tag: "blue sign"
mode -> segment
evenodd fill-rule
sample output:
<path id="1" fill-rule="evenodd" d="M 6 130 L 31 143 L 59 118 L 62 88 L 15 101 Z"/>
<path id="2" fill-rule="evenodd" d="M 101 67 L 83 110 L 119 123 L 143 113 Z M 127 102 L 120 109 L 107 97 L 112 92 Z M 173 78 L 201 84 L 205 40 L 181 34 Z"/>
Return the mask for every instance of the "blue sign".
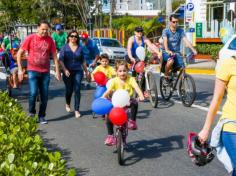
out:
<path id="1" fill-rule="evenodd" d="M 189 28 L 189 32 L 193 33 L 194 31 L 195 33 L 195 28 Z"/>
<path id="2" fill-rule="evenodd" d="M 186 9 L 189 11 L 192 11 L 194 8 L 194 4 L 193 3 L 189 3 L 186 5 Z"/>

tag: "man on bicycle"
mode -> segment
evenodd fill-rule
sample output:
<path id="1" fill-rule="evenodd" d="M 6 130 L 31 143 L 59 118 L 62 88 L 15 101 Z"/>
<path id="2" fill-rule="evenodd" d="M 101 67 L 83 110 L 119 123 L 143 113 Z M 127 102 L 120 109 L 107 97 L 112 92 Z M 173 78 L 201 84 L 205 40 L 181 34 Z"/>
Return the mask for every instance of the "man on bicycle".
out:
<path id="1" fill-rule="evenodd" d="M 198 54 L 197 53 L 197 52 L 187 38 L 184 32 L 184 30 L 178 27 L 178 16 L 174 14 L 172 14 L 169 19 L 170 21 L 170 25 L 169 27 L 164 29 L 162 33 L 164 47 L 163 56 L 163 60 L 165 64 L 166 62 L 165 69 L 165 75 L 168 79 L 169 73 L 170 75 L 170 70 L 174 63 L 174 67 L 179 68 L 184 67 L 183 57 L 181 56 L 180 49 L 181 40 L 183 40 L 186 47 L 190 48 L 194 55 Z"/>

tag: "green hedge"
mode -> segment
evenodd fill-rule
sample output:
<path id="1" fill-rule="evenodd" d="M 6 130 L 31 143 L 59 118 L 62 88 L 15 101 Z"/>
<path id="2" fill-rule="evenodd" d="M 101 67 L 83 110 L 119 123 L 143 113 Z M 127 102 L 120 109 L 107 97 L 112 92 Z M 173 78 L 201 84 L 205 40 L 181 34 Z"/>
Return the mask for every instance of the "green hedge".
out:
<path id="1" fill-rule="evenodd" d="M 75 170 L 73 169 L 67 170 L 65 166 L 66 161 L 61 158 L 60 152 L 48 152 L 46 148 L 44 147 L 42 139 L 37 133 L 37 129 L 36 118 L 34 120 L 26 115 L 23 109 L 17 101 L 13 99 L 8 97 L 7 93 L 0 92 L 0 175 L 10 175 L 19 176 L 23 175 L 26 176 L 31 175 L 46 176 L 58 176 L 65 175 L 72 176 L 76 175 Z"/>
<path id="2" fill-rule="evenodd" d="M 223 44 L 207 44 L 199 43 L 195 46 L 197 47 L 195 47 L 199 54 L 204 54 L 211 55 L 213 59 L 217 59 L 218 54 L 220 50 L 223 46 Z"/>

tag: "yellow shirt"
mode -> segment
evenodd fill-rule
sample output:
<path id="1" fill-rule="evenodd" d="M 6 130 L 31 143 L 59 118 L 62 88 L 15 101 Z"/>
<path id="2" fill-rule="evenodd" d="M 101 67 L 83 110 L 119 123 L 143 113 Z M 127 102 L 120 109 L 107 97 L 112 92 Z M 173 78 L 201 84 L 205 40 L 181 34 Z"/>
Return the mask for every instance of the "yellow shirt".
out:
<path id="1" fill-rule="evenodd" d="M 99 71 L 103 72 L 106 76 L 106 77 L 110 79 L 111 78 L 116 75 L 116 73 L 113 67 L 112 67 L 108 65 L 105 67 L 104 67 L 101 65 L 99 65 L 99 67 L 98 65 L 92 73 L 93 74 Z"/>
<path id="2" fill-rule="evenodd" d="M 227 98 L 222 110 L 222 114 L 221 118 L 225 118 L 229 119 L 236 120 L 236 59 L 231 58 L 229 59 L 225 59 L 223 63 L 217 71 L 216 73 L 216 77 L 221 80 L 229 82 L 227 84 Z M 223 131 L 234 132 L 236 132 L 236 125 L 232 124 L 225 124 L 223 128 Z"/>
<path id="3" fill-rule="evenodd" d="M 121 89 L 125 90 L 129 93 L 130 97 L 132 97 L 134 93 L 134 87 L 132 87 L 136 84 L 137 84 L 135 79 L 133 77 L 129 76 L 126 77 L 128 78 L 124 81 L 122 80 L 118 77 L 113 78 L 111 81 L 111 83 L 108 89 L 108 90 L 113 91 L 115 91 Z"/>

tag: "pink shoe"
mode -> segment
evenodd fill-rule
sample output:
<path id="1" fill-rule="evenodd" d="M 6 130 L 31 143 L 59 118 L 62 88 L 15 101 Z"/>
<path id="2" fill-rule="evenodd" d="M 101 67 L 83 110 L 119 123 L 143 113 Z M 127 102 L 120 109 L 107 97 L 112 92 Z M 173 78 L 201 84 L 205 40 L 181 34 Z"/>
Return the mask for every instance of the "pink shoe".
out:
<path id="1" fill-rule="evenodd" d="M 106 139 L 105 140 L 104 144 L 109 146 L 116 145 L 116 140 L 114 136 L 112 135 L 107 135 Z"/>
<path id="2" fill-rule="evenodd" d="M 132 130 L 136 130 L 137 128 L 137 126 L 136 121 L 130 120 L 128 122 L 128 129 Z"/>

